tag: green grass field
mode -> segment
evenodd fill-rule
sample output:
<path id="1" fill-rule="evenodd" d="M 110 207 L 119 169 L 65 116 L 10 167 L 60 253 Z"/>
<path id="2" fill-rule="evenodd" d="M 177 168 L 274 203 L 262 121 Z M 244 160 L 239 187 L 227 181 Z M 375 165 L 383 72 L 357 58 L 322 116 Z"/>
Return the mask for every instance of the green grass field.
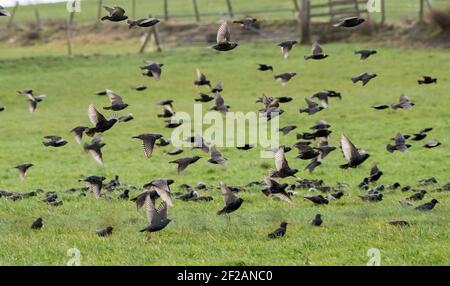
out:
<path id="1" fill-rule="evenodd" d="M 38 57 L 27 57 L 27 49 L 2 49 L 0 72 L 2 83 L 0 102 L 7 109 L 1 113 L 0 189 L 25 192 L 41 188 L 47 191 L 57 191 L 64 202 L 64 206 L 53 208 L 40 201 L 41 196 L 14 202 L 0 197 L 0 265 L 65 265 L 68 259 L 67 250 L 74 247 L 81 250 L 81 265 L 365 265 L 369 258 L 365 253 L 371 248 L 381 249 L 381 265 L 446 265 L 450 263 L 448 250 L 450 201 L 448 192 L 434 192 L 427 194 L 425 201 L 435 198 L 441 201 L 433 211 L 424 214 L 401 206 L 397 202 L 412 193 L 386 192 L 383 202 L 370 204 L 359 200 L 357 185 L 369 172 L 371 164 L 376 162 L 385 175 L 379 181 L 387 185 L 395 181 L 415 187 L 418 179 L 435 176 L 443 186 L 449 179 L 449 82 L 448 52 L 377 46 L 379 54 L 362 64 L 353 53 L 354 49 L 369 48 L 362 44 L 332 44 L 323 46 L 331 58 L 320 62 L 305 62 L 302 57 L 310 51 L 309 46 L 295 47 L 288 60 L 283 60 L 276 45 L 266 43 L 253 44 L 243 42 L 235 51 L 219 54 L 201 46 L 180 48 L 159 54 L 136 55 L 132 54 L 66 58 L 38 47 L 33 48 Z M 293 207 L 264 197 L 257 187 L 239 194 L 244 200 L 242 208 L 231 215 L 231 222 L 215 214 L 224 204 L 217 188 L 202 193 L 214 196 L 214 201 L 207 203 L 186 203 L 177 200 L 168 215 L 174 220 L 165 230 L 154 234 L 151 243 L 139 230 L 148 224 L 144 212 L 137 212 L 133 202 L 115 200 L 107 201 L 61 192 L 67 188 L 83 186 L 77 181 L 81 176 L 104 175 L 111 179 L 117 173 L 124 184 L 140 186 L 157 177 L 173 178 L 176 182 L 172 190 L 179 191 L 182 183 L 194 185 L 199 181 L 215 186 L 222 180 L 231 185 L 243 185 L 262 178 L 274 164 L 272 159 L 260 159 L 258 148 L 245 152 L 230 148 L 220 149 L 229 160 L 226 168 L 208 164 L 205 152 L 187 149 L 181 156 L 198 155 L 204 157 L 182 175 L 177 175 L 175 167 L 167 162 L 175 158 L 163 154 L 163 148 L 157 148 L 152 159 L 145 159 L 140 148 L 140 143 L 129 137 L 142 133 L 161 133 L 169 137 L 170 132 L 156 116 L 160 109 L 154 104 L 163 99 L 175 99 L 175 110 L 192 113 L 193 99 L 199 91 L 192 86 L 197 66 L 214 82 L 223 81 L 225 88 L 223 96 L 233 111 L 251 112 L 261 108 L 254 100 L 264 92 L 271 96 L 291 95 L 295 101 L 282 106 L 286 113 L 281 116 L 281 125 L 296 124 L 299 132 L 306 131 L 317 119 L 326 119 L 332 126 L 331 145 L 337 146 L 341 132 L 345 132 L 356 144 L 372 156 L 358 169 L 342 170 L 337 167 L 345 161 L 339 150 L 333 152 L 313 174 L 302 171 L 308 162 L 294 159 L 295 151 L 286 154 L 291 166 L 302 170 L 296 175 L 301 178 L 322 178 L 329 185 L 344 181 L 351 185 L 343 199 L 318 208 L 302 198 L 308 192 L 300 190 Z M 98 108 L 108 103 L 105 97 L 94 96 L 93 92 L 107 87 L 121 94 L 130 106 L 124 113 L 133 112 L 136 120 L 116 126 L 105 134 L 104 167 L 98 166 L 75 142 L 69 132 L 74 126 L 88 124 L 87 105 L 93 102 Z M 430 151 L 420 146 L 425 142 L 414 142 L 410 152 L 389 154 L 384 147 L 397 132 L 412 133 L 425 127 L 434 127 L 427 139 L 438 138 L 444 145 Z M 343 93 L 343 101 L 331 100 L 330 108 L 312 116 L 298 113 L 298 107 L 305 107 L 304 98 L 323 89 L 336 89 Z M 256 64 L 261 62 L 272 64 L 277 72 L 295 71 L 299 75 L 282 88 L 268 73 L 256 72 Z M 375 111 L 369 107 L 374 104 L 396 102 L 403 92 L 417 104 L 412 111 L 398 110 Z M 138 67 L 147 58 L 164 63 L 162 79 L 158 82 L 141 76 Z M 33 115 L 28 112 L 26 99 L 15 91 L 29 87 L 48 95 Z M 69 145 L 56 149 L 45 148 L 40 141 L 44 135 L 60 135 L 69 140 Z M 375 72 L 380 75 L 365 87 L 351 84 L 350 77 L 365 71 Z M 266 236 L 284 220 L 290 223 L 286 237 L 270 241 Z M 25 161 L 34 163 L 24 182 L 20 182 L 14 166 Z M 416 81 L 422 73 L 439 77 L 439 85 L 418 86 Z M 109 225 L 115 227 L 115 233 L 109 238 L 97 238 L 95 231 Z M 413 227 L 401 229 L 390 226 L 385 222 L 398 219 L 409 220 Z M 314 229 L 308 223 L 317 212 L 324 215 L 324 226 Z M 44 216 L 45 226 L 41 231 L 30 231 L 30 224 L 39 216 Z M 291 145 L 296 141 L 294 132 L 281 138 L 281 144 Z M 144 83 L 150 87 L 144 92 L 132 91 L 127 87 Z M 212 105 L 204 104 L 204 112 Z"/>
<path id="2" fill-rule="evenodd" d="M 260 19 L 292 19 L 293 13 L 289 11 L 256 13 L 253 11 L 285 9 L 294 9 L 293 0 L 281 0 L 277 1 L 265 0 L 234 0 L 232 3 L 233 12 L 239 17 L 249 14 Z M 15 18 L 19 22 L 30 21 L 34 21 L 35 17 L 35 9 L 37 9 L 42 19 L 68 19 L 68 14 L 65 3 L 33 5 L 20 7 Z M 418 19 L 419 0 L 412 0 L 408 1 L 398 0 L 391 1 L 387 0 L 385 5 L 386 9 L 386 19 L 390 22 L 398 22 L 406 18 Z M 207 16 L 202 16 L 201 21 L 207 21 L 217 20 L 227 15 L 228 11 L 225 0 L 216 1 L 206 0 L 197 0 L 199 10 L 201 14 L 207 14 Z M 168 0 L 168 7 L 169 15 L 180 21 L 194 21 L 194 15 L 190 18 L 185 16 L 194 14 L 191 0 Z M 163 17 L 164 13 L 163 0 L 152 1 L 140 0 L 136 0 L 136 17 L 145 17 L 149 15 Z M 76 17 L 76 21 L 80 22 L 93 21 L 97 19 L 98 4 L 98 0 L 83 0 L 81 13 L 77 13 Z M 106 0 L 102 2 L 106 5 L 117 5 L 123 7 L 131 17 L 132 14 L 132 1 L 128 0 Z M 432 0 L 433 7 L 443 7 L 448 3 L 447 0 Z M 327 3 L 329 0 L 311 0 L 312 5 Z M 320 13 L 327 12 L 324 8 L 316 8 L 313 13 Z M 379 13 L 374 13 L 370 16 L 377 20 L 381 19 Z M 0 19 L 0 23 L 6 23 L 9 19 Z M 182 18 L 176 17 L 180 15 L 184 16 Z"/>

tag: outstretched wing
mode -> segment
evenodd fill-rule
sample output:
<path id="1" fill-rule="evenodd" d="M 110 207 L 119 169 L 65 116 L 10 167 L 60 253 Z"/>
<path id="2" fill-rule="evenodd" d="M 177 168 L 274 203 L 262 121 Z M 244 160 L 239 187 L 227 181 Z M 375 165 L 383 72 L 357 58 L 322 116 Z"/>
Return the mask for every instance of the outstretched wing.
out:
<path id="1" fill-rule="evenodd" d="M 104 116 L 100 113 L 97 110 L 94 106 L 93 104 L 90 104 L 88 108 L 88 116 L 92 124 L 95 126 L 100 122 L 104 121 L 106 120 Z"/>
<path id="2" fill-rule="evenodd" d="M 224 21 L 219 28 L 217 34 L 217 43 L 222 43 L 230 41 L 230 31 L 228 25 L 226 21 Z"/>
<path id="3" fill-rule="evenodd" d="M 351 159 L 356 157 L 360 155 L 359 154 L 358 150 L 354 144 L 350 141 L 346 135 L 342 134 L 341 137 L 341 148 L 345 158 L 349 161 L 351 161 Z"/>

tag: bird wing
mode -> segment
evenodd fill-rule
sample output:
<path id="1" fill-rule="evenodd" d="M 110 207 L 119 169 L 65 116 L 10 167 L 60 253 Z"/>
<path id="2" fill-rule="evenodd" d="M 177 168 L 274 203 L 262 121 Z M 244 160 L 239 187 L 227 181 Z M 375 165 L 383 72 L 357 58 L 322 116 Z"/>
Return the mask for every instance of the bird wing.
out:
<path id="1" fill-rule="evenodd" d="M 307 104 L 309 109 L 312 109 L 317 107 L 318 105 L 317 103 L 308 98 L 305 98 L 305 100 Z"/>
<path id="2" fill-rule="evenodd" d="M 283 201 L 287 202 L 288 204 L 292 205 L 294 204 L 289 195 L 289 194 L 284 191 L 276 193 L 272 193 L 272 196 L 276 197 Z"/>
<path id="3" fill-rule="evenodd" d="M 319 54 L 323 54 L 323 51 L 320 45 L 318 44 L 320 43 L 315 42 L 312 46 L 312 54 L 315 55 Z"/>
<path id="4" fill-rule="evenodd" d="M 349 161 L 351 161 L 351 159 L 356 157 L 360 155 L 359 154 L 358 150 L 354 144 L 353 146 L 353 144 L 346 135 L 342 134 L 341 137 L 340 144 L 341 142 L 341 148 L 345 158 Z"/>
<path id="5" fill-rule="evenodd" d="M 155 211 L 151 221 L 151 224 L 157 224 L 166 219 L 167 219 L 167 205 L 165 201 L 162 201 L 160 205 Z"/>
<path id="6" fill-rule="evenodd" d="M 155 216 L 156 211 L 155 206 L 155 202 L 152 200 L 149 192 L 147 192 L 138 197 L 136 201 L 138 208 L 145 206 L 146 213 L 148 221 L 151 223 L 153 222 L 153 219 Z"/>
<path id="7" fill-rule="evenodd" d="M 100 113 L 97 110 L 94 106 L 93 104 L 90 104 L 88 108 L 88 116 L 91 122 L 95 127 L 99 122 L 106 121 L 105 117 Z"/>
<path id="8" fill-rule="evenodd" d="M 123 99 L 118 95 L 112 91 L 111 90 L 107 90 L 107 95 L 111 103 L 111 104 L 115 105 L 113 104 L 123 104 Z"/>
<path id="9" fill-rule="evenodd" d="M 216 39 L 218 44 L 220 43 L 229 42 L 230 40 L 230 31 L 228 25 L 226 21 L 224 21 L 219 28 L 217 34 L 217 39 Z"/>
<path id="10" fill-rule="evenodd" d="M 28 108 L 30 113 L 32 113 L 36 110 L 37 106 L 37 102 L 34 100 L 28 100 Z"/>
<path id="11" fill-rule="evenodd" d="M 216 107 L 219 107 L 224 105 L 224 100 L 220 93 L 216 93 L 215 103 Z"/>
<path id="12" fill-rule="evenodd" d="M 370 175 L 371 177 L 379 173 L 379 170 L 376 164 L 374 164 L 371 169 Z"/>
<path id="13" fill-rule="evenodd" d="M 122 8 L 118 6 L 114 6 L 113 11 L 112 9 L 112 14 L 119 16 L 123 16 L 125 14 L 125 10 Z"/>
<path id="14" fill-rule="evenodd" d="M 89 150 L 89 152 L 94 160 L 98 163 L 98 164 L 103 165 L 103 161 L 101 149 L 100 148 L 96 150 Z"/>
<path id="15" fill-rule="evenodd" d="M 93 194 L 96 199 L 98 199 L 100 196 L 100 189 L 99 185 L 90 183 L 88 183 L 89 187 Z"/>
<path id="16" fill-rule="evenodd" d="M 237 198 L 237 196 L 228 188 L 224 182 L 220 182 L 220 188 L 222 196 L 224 196 L 224 199 L 225 205 L 230 204 L 228 203 L 234 202 Z"/>
<path id="17" fill-rule="evenodd" d="M 206 76 L 197 68 L 196 70 L 197 74 L 197 77 L 198 81 L 204 81 L 206 80 Z"/>
<path id="18" fill-rule="evenodd" d="M 155 140 L 151 138 L 145 138 L 142 142 L 142 147 L 144 154 L 147 158 L 150 158 L 152 154 L 155 142 Z"/>
<path id="19" fill-rule="evenodd" d="M 289 166 L 284 154 L 284 146 L 279 146 L 278 150 L 275 155 L 275 166 L 277 171 L 279 171 L 283 169 L 289 169 Z"/>
<path id="20" fill-rule="evenodd" d="M 114 11 L 114 8 L 107 6 L 103 6 L 104 9 L 108 12 L 111 17 Z"/>
<path id="21" fill-rule="evenodd" d="M 167 186 L 167 181 L 163 180 L 161 180 L 155 185 L 156 184 L 153 185 L 155 190 L 162 200 L 167 203 L 168 206 L 172 207 L 173 205 L 172 198 L 171 200 L 170 194 L 170 190 L 168 184 Z"/>

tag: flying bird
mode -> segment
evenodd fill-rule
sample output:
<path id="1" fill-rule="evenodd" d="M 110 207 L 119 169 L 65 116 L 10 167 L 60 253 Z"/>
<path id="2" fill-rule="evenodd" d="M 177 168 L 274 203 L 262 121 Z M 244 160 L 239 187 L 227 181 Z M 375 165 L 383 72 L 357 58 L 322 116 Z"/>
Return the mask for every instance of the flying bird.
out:
<path id="1" fill-rule="evenodd" d="M 287 186 L 289 185 L 285 183 L 281 184 L 273 178 L 265 176 L 264 179 L 266 186 L 262 191 L 263 194 L 269 197 L 273 197 L 286 202 L 291 205 L 293 205 L 294 204 L 286 190 Z"/>
<path id="2" fill-rule="evenodd" d="M 214 98 L 214 97 L 209 96 L 208 94 L 200 93 L 199 96 L 201 97 L 193 99 L 197 102 L 209 102 L 215 99 Z"/>
<path id="3" fill-rule="evenodd" d="M 348 17 L 340 20 L 338 23 L 334 24 L 333 23 L 333 27 L 341 27 L 348 28 L 355 27 L 365 22 L 365 19 L 360 17 Z"/>
<path id="4" fill-rule="evenodd" d="M 157 62 L 149 61 L 145 61 L 143 66 L 140 67 L 144 76 L 152 77 L 156 80 L 158 81 L 160 79 L 162 71 L 162 69 L 161 69 L 164 65 Z"/>
<path id="5" fill-rule="evenodd" d="M 128 24 L 130 29 L 137 26 L 140 27 L 150 27 L 155 25 L 159 23 L 160 22 L 158 19 L 151 17 L 142 19 L 134 20 L 127 20 L 127 24 Z"/>
<path id="6" fill-rule="evenodd" d="M 0 16 L 11 16 L 10 12 L 6 10 L 3 6 L 0 6 Z"/>
<path id="7" fill-rule="evenodd" d="M 224 208 L 217 212 L 217 215 L 227 215 L 239 209 L 243 203 L 243 199 L 238 197 L 235 193 L 231 191 L 229 187 L 228 188 L 224 182 L 220 182 L 220 189 L 221 193 L 224 198 L 224 202 L 225 204 Z"/>
<path id="8" fill-rule="evenodd" d="M 298 42 L 294 40 L 287 40 L 289 41 L 284 41 L 278 44 L 278 45 L 281 49 L 282 54 L 285 60 L 286 58 L 287 60 L 289 53 L 295 44 L 299 43 Z"/>
<path id="9" fill-rule="evenodd" d="M 355 51 L 355 54 L 360 55 L 360 61 L 363 62 L 368 59 L 371 55 L 373 55 L 377 54 L 377 51 L 375 50 L 358 50 L 360 51 Z"/>
<path id="10" fill-rule="evenodd" d="M 197 68 L 196 70 L 197 74 L 197 80 L 194 81 L 194 85 L 199 86 L 207 85 L 208 86 L 211 88 L 211 83 L 201 71 Z"/>
<path id="11" fill-rule="evenodd" d="M 399 103 L 395 103 L 391 104 L 391 108 L 394 110 L 399 109 L 399 108 L 404 109 L 411 110 L 415 104 L 412 102 L 410 100 L 406 95 L 401 95 L 399 101 Z"/>
<path id="12" fill-rule="evenodd" d="M 280 82 L 283 86 L 287 84 L 296 74 L 295 72 L 289 72 L 280 74 L 274 76 L 274 79 Z"/>
<path id="13" fill-rule="evenodd" d="M 107 144 L 103 143 L 103 142 L 101 137 L 97 137 L 92 140 L 91 143 L 85 143 L 83 146 L 83 150 L 87 153 L 89 153 L 92 157 L 98 164 L 103 165 L 103 155 L 101 149 Z"/>
<path id="14" fill-rule="evenodd" d="M 362 82 L 362 86 L 364 86 L 371 80 L 376 77 L 377 77 L 377 74 L 364 72 L 358 76 L 351 78 L 351 79 L 353 83 L 358 83 L 356 82 L 360 81 Z"/>
<path id="15" fill-rule="evenodd" d="M 318 42 L 315 42 L 312 46 L 312 54 L 310 55 L 305 55 L 304 58 L 306 60 L 312 59 L 316 60 L 320 60 L 324 59 L 328 57 L 328 55 L 324 53 L 322 48 L 321 47 Z"/>
<path id="16" fill-rule="evenodd" d="M 285 156 L 284 146 L 280 145 L 277 152 L 276 152 L 274 157 L 276 170 L 275 171 L 271 171 L 270 176 L 271 177 L 275 177 L 284 178 L 292 176 L 295 177 L 294 175 L 299 171 L 296 169 L 292 169 L 290 168 L 286 159 Z"/>
<path id="17" fill-rule="evenodd" d="M 340 144 L 341 142 L 341 149 L 348 163 L 339 166 L 343 169 L 351 168 L 355 168 L 359 165 L 363 163 L 370 155 L 363 150 L 362 149 L 358 149 L 350 140 L 346 135 L 342 134 L 341 137 Z"/>
<path id="18" fill-rule="evenodd" d="M 43 145 L 49 147 L 47 146 L 56 147 L 60 147 L 66 145 L 68 142 L 66 140 L 59 136 L 44 136 L 44 138 Z"/>
<path id="19" fill-rule="evenodd" d="M 114 126 L 114 125 L 118 120 L 115 118 L 107 119 L 95 108 L 93 104 L 90 104 L 88 108 L 88 116 L 91 122 L 94 126 L 95 127 L 87 129 L 85 132 L 88 136 L 92 137 L 97 133 L 102 133 L 108 130 Z"/>
<path id="20" fill-rule="evenodd" d="M 433 84 L 431 83 L 437 84 L 437 78 L 435 78 L 428 76 L 423 76 L 423 79 L 419 79 L 418 82 L 419 85 L 426 84 Z"/>
<path id="21" fill-rule="evenodd" d="M 211 158 L 207 161 L 210 163 L 214 164 L 218 164 L 225 165 L 227 161 L 227 159 L 220 153 L 216 147 L 214 145 L 210 147 Z"/>
<path id="22" fill-rule="evenodd" d="M 125 15 L 125 10 L 122 8 L 118 6 L 111 7 L 107 6 L 103 6 L 104 8 L 108 13 L 108 15 L 101 18 L 102 21 L 108 20 L 114 22 L 119 22 L 128 19 L 128 16 Z"/>
<path id="23" fill-rule="evenodd" d="M 19 176 L 22 181 L 24 180 L 28 170 L 30 168 L 35 165 L 28 163 L 24 163 L 19 165 L 18 165 L 14 167 L 14 168 L 18 169 L 19 173 Z"/>
<path id="24" fill-rule="evenodd" d="M 192 157 L 185 157 L 177 159 L 178 160 L 171 161 L 168 163 L 173 163 L 178 165 L 178 169 L 177 167 L 178 174 L 184 173 L 183 172 L 189 165 L 193 164 L 199 160 L 200 158 L 199 156 L 196 156 Z"/>
<path id="25" fill-rule="evenodd" d="M 98 199 L 100 198 L 100 194 L 103 186 L 103 182 L 106 178 L 103 176 L 90 176 L 83 179 L 78 180 L 85 183 L 86 187 L 88 187 L 93 194 L 96 199 Z"/>
<path id="26" fill-rule="evenodd" d="M 422 146 L 429 149 L 437 147 L 441 145 L 441 142 L 440 142 L 436 140 L 431 140 L 429 141 L 425 144 Z"/>
<path id="27" fill-rule="evenodd" d="M 255 24 L 257 21 L 257 19 L 251 17 L 247 17 L 240 20 L 234 20 L 233 23 L 239 24 L 245 29 L 249 30 L 254 29 Z"/>
<path id="28" fill-rule="evenodd" d="M 307 108 L 303 109 L 299 109 L 299 112 L 302 113 L 307 113 L 310 115 L 312 115 L 321 111 L 325 108 L 321 106 L 315 102 L 313 101 L 309 98 L 305 98 L 305 102 L 307 103 Z"/>
<path id="29" fill-rule="evenodd" d="M 143 186 L 144 191 L 148 191 L 148 192 L 153 190 L 156 191 L 157 195 L 166 203 L 168 207 L 172 207 L 174 206 L 171 198 L 171 193 L 170 186 L 174 181 L 170 179 L 155 179 L 148 183 Z"/>
<path id="30" fill-rule="evenodd" d="M 150 158 L 152 154 L 153 150 L 156 140 L 157 140 L 163 137 L 162 136 L 161 134 L 141 134 L 139 135 L 131 137 L 134 138 L 142 140 L 142 147 L 145 157 Z"/>
<path id="31" fill-rule="evenodd" d="M 78 126 L 74 128 L 70 131 L 75 137 L 75 139 L 78 144 L 81 144 L 82 136 L 83 138 L 83 133 L 89 129 L 88 127 L 82 126 Z"/>
<path id="32" fill-rule="evenodd" d="M 217 32 L 217 36 L 216 38 L 217 44 L 212 47 L 214 49 L 218 51 L 228 51 L 232 50 L 238 46 L 237 42 L 232 42 L 231 39 L 231 35 L 230 30 L 226 21 L 223 21 L 219 28 Z"/>
<path id="33" fill-rule="evenodd" d="M 107 95 L 111 103 L 111 105 L 106 107 L 103 107 L 103 109 L 108 110 L 119 111 L 124 109 L 129 106 L 128 104 L 124 103 L 122 97 L 121 97 L 112 91 L 111 90 L 107 90 Z"/>
<path id="34" fill-rule="evenodd" d="M 394 145 L 390 144 L 387 145 L 386 148 L 388 152 L 392 153 L 397 150 L 397 151 L 404 152 L 409 148 L 411 147 L 411 145 L 406 143 L 405 137 L 400 133 L 399 133 L 395 136 L 394 141 L 395 141 Z"/>
<path id="35" fill-rule="evenodd" d="M 273 71 L 273 67 L 269 65 L 263 64 L 258 64 L 258 70 L 263 71 L 269 71 L 267 70 Z"/>
<path id="36" fill-rule="evenodd" d="M 152 205 L 152 200 L 147 198 L 146 203 L 148 205 L 147 210 L 147 216 L 150 223 L 147 227 L 139 231 L 142 232 L 147 232 L 147 239 L 150 240 L 151 238 L 151 233 L 159 231 L 165 228 L 171 221 L 167 216 L 167 204 L 163 201 L 158 208 L 159 209 L 156 209 L 154 203 Z"/>

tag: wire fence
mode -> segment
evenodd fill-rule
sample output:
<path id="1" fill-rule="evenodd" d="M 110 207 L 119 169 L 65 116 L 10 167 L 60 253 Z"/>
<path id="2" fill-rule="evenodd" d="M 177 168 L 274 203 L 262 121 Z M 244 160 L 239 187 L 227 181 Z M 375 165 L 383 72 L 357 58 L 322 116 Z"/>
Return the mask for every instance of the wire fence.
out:
<path id="1" fill-rule="evenodd" d="M 301 0 L 210 0 L 104 0 L 75 0 L 80 2 L 81 11 L 75 15 L 75 23 L 98 21 L 100 15 L 106 14 L 102 7 L 104 5 L 117 5 L 123 7 L 130 18 L 144 18 L 150 15 L 167 21 L 182 22 L 213 22 L 225 18 L 239 18 L 247 16 L 252 16 L 259 19 L 276 20 L 293 19 L 300 4 Z M 450 4 L 448 0 L 365 0 L 372 3 L 384 2 L 384 14 L 376 9 L 371 12 L 371 20 L 380 21 L 384 17 L 386 22 L 391 23 L 399 22 L 405 19 L 418 20 L 429 7 L 440 9 Z M 13 22 L 19 24 L 32 21 L 67 20 L 69 16 L 66 2 L 59 3 L 28 5 L 24 6 L 19 5 L 13 18 Z M 315 17 L 314 21 L 329 21 L 330 17 L 326 16 L 330 9 L 327 5 L 331 0 L 310 0 L 312 6 L 325 4 L 320 8 L 315 9 L 315 13 L 325 15 L 321 17 Z M 5 26 L 10 20 L 3 16 L 0 20 L 0 26 Z M 0 5 L 5 4 L 0 0 Z M 332 0 L 335 1 L 345 1 L 347 0 Z"/>

